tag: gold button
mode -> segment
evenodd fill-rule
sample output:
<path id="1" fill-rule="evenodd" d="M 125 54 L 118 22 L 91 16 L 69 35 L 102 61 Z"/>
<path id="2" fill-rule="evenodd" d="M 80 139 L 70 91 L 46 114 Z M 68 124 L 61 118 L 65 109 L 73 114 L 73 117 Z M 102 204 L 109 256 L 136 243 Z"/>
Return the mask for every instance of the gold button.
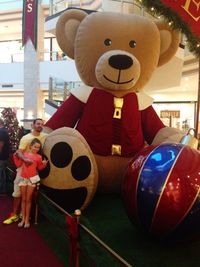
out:
<path id="1" fill-rule="evenodd" d="M 121 145 L 119 145 L 113 144 L 112 147 L 112 155 L 121 155 Z"/>

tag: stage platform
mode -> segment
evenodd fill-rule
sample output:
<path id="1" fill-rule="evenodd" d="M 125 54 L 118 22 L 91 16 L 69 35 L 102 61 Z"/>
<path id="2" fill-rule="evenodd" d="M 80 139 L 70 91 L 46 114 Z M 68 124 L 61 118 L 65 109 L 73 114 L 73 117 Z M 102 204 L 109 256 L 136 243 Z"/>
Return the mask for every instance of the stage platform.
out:
<path id="1" fill-rule="evenodd" d="M 121 266 L 146 267 L 195 267 L 200 265 L 200 235 L 192 236 L 178 240 L 173 240 L 163 241 L 154 240 L 143 233 L 130 222 L 127 216 L 122 203 L 120 195 L 110 194 L 112 195 L 99 195 L 97 194 L 87 209 L 83 211 L 80 220 L 81 225 L 87 228 L 125 261 L 127 265 L 121 263 L 116 259 L 92 238 L 80 227 L 80 238 L 81 258 L 82 266 L 116 267 Z M 51 207 L 42 197 L 40 201 L 41 210 L 52 220 L 58 225 L 62 226 L 66 230 L 65 216 L 58 211 L 55 207 Z"/>

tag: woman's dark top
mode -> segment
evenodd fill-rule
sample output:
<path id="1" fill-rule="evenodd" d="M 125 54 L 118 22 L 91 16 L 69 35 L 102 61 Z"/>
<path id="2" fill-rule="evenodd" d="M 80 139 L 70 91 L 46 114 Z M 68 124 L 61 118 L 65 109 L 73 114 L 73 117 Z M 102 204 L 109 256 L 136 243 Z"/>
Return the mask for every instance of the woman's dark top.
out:
<path id="1" fill-rule="evenodd" d="M 0 153 L 0 160 L 7 160 L 9 157 L 10 147 L 10 143 L 8 131 L 4 128 L 0 128 L 0 141 L 3 141 L 4 143 L 2 151 Z"/>

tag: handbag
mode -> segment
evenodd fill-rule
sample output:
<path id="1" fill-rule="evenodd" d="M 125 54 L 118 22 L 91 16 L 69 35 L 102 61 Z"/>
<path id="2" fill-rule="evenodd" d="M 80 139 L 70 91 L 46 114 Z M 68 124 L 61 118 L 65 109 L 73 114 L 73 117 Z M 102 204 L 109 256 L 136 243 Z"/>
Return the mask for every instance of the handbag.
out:
<path id="1" fill-rule="evenodd" d="M 40 181 L 40 177 L 37 175 L 34 176 L 29 178 L 31 183 L 34 184 L 39 182 Z"/>

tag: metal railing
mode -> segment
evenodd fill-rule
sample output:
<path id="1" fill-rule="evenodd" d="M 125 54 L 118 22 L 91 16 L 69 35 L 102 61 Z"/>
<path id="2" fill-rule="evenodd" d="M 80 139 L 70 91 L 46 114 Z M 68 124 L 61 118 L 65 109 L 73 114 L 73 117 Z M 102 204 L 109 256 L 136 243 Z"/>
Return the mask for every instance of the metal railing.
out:
<path id="1" fill-rule="evenodd" d="M 51 51 L 47 52 L 39 52 L 39 61 L 56 61 L 71 60 L 61 51 Z M 13 63 L 24 62 L 24 53 L 23 51 L 19 53 L 7 53 L 3 55 L 0 55 L 0 63 Z"/>
<path id="2" fill-rule="evenodd" d="M 20 53 L 9 53 L 11 54 L 7 53 L 5 54 L 0 56 L 0 63 L 11 63 L 24 62 L 24 53 L 22 52 Z"/>
<path id="3" fill-rule="evenodd" d="M 49 11 L 50 16 L 60 12 L 70 7 L 74 7 L 81 8 L 90 9 L 99 10 L 101 7 L 101 0 L 92 0 L 94 1 L 88 0 L 50 0 L 50 4 Z M 93 8 L 88 8 L 91 6 Z"/>
<path id="4" fill-rule="evenodd" d="M 109 255 L 118 265 L 118 266 L 131 267 L 133 266 L 124 259 L 111 248 L 106 244 L 84 225 L 82 223 L 78 222 L 80 238 L 81 238 L 81 234 L 83 235 L 87 235 L 88 238 L 102 249 L 102 253 L 105 253 Z M 73 217 L 72 216 L 71 214 L 70 214 L 57 204 L 51 199 L 43 192 L 40 191 L 40 196 L 46 200 L 48 204 L 49 204 L 59 212 L 66 217 L 67 216 Z M 46 215 L 48 220 L 53 223 L 53 221 L 55 218 L 52 213 L 49 218 L 45 211 L 39 203 L 39 210 L 46 218 Z M 80 242 L 79 245 L 79 249 L 83 254 L 84 252 L 84 244 L 80 245 Z M 87 267 L 93 266 L 97 266 L 94 263 L 95 260 L 94 259 L 90 261 L 94 264 L 90 265 L 88 261 Z M 76 263 L 78 263 L 75 267 L 79 267 L 80 260 L 81 259 L 77 258 Z M 67 230 L 67 226 L 66 229 L 62 227 L 62 230 L 64 230 L 66 235 Z M 77 253 L 77 257 L 80 257 L 81 253 Z M 56 225 L 61 228 L 61 226 L 62 222 L 58 221 L 60 222 L 60 226 Z M 55 223 L 55 221 L 54 220 L 54 225 Z"/>
<path id="5" fill-rule="evenodd" d="M 49 10 L 50 10 L 49 14 L 52 15 L 53 15 L 62 11 L 69 7 L 75 7 L 84 8 L 85 6 L 89 7 L 90 5 L 94 4 L 94 1 L 92 2 L 88 0 L 50 0 L 50 5 Z M 145 11 L 141 4 L 136 1 L 132 0 L 110 0 L 110 2 L 119 2 L 121 5 L 122 6 L 125 4 L 129 4 L 134 7 L 135 7 L 136 10 L 140 10 L 141 15 L 143 15 L 144 17 Z M 99 7 L 95 10 L 101 9 L 101 4 L 97 4 L 96 7 Z M 102 1 L 97 1 L 100 2 Z"/>
<path id="6" fill-rule="evenodd" d="M 18 9 L 22 8 L 23 4 L 23 0 L 0 0 L 0 11 L 5 10 Z M 49 0 L 39 0 L 43 3 L 41 4 L 48 4 L 49 2 Z"/>
<path id="7" fill-rule="evenodd" d="M 62 101 L 69 97 L 70 93 L 71 90 L 73 89 L 81 86 L 82 82 L 78 81 L 74 82 L 68 81 L 70 82 L 67 82 L 61 79 L 54 77 L 50 77 L 49 80 L 49 100 Z"/>

